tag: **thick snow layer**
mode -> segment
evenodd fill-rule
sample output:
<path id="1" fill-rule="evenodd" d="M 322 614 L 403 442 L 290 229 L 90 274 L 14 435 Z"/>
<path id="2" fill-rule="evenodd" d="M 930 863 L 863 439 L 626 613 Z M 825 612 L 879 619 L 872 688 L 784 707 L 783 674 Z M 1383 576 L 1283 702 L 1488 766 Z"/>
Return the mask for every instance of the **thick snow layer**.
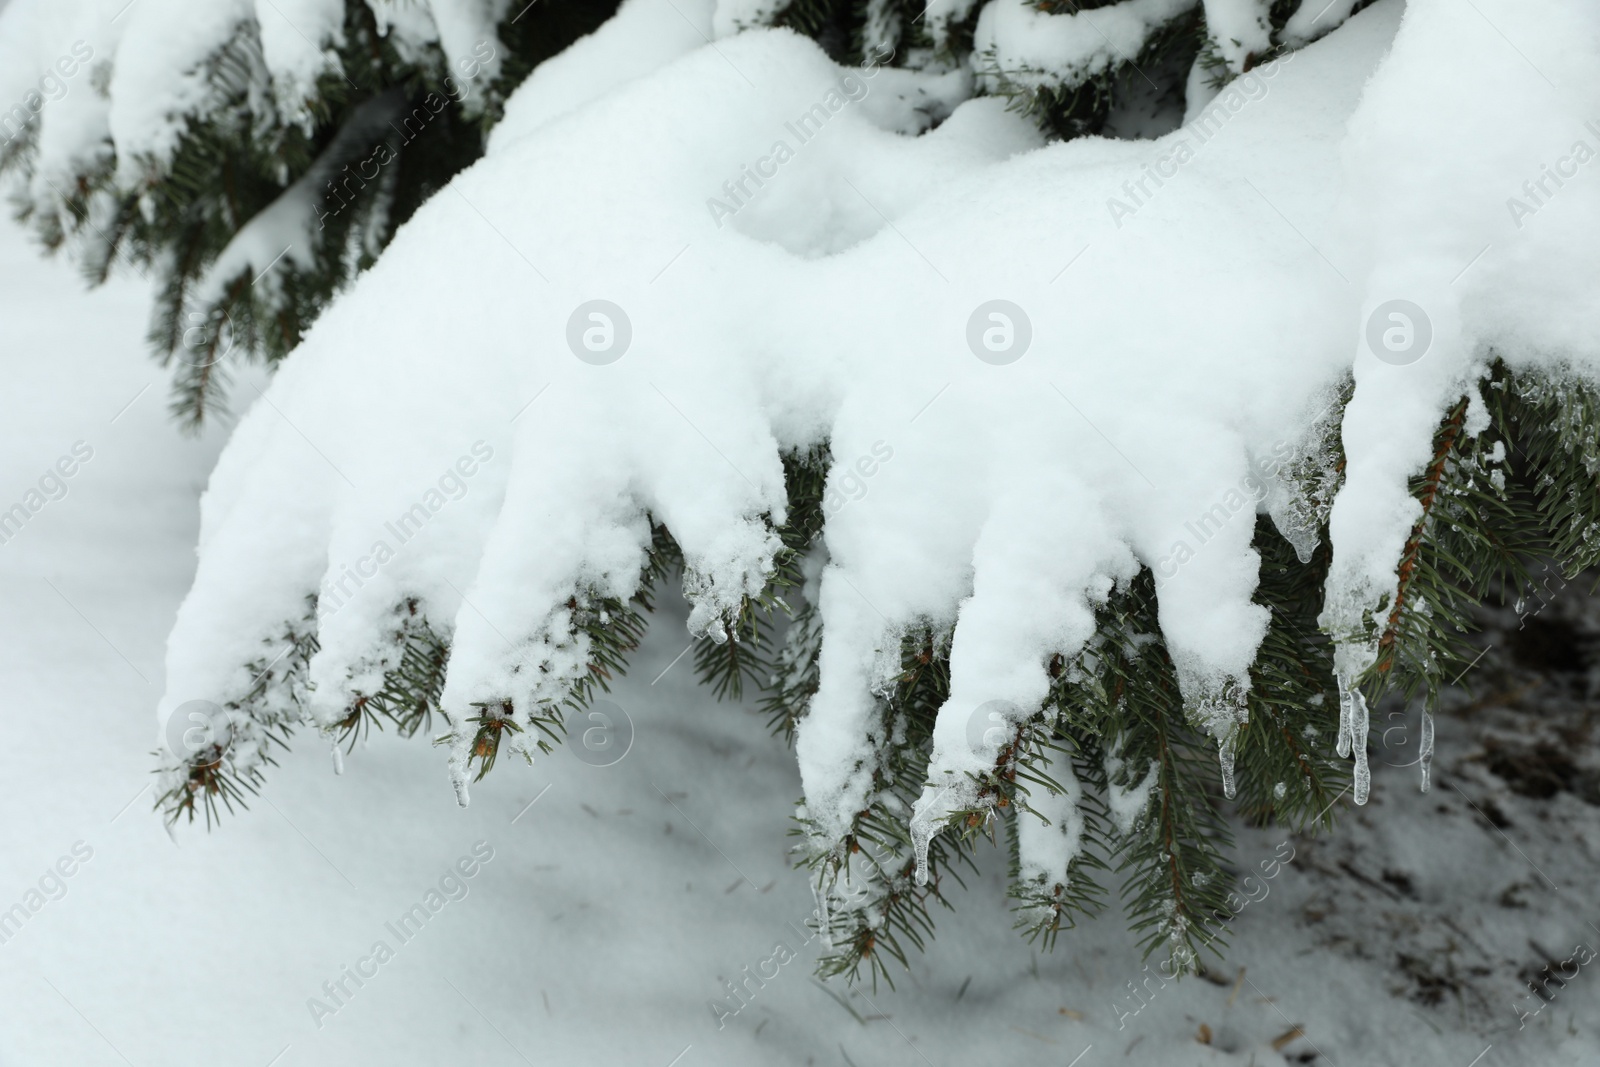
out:
<path id="1" fill-rule="evenodd" d="M 443 702 L 458 730 L 451 764 L 462 774 L 473 704 L 512 699 L 519 713 L 560 698 L 586 670 L 587 637 L 574 631 L 569 600 L 631 593 L 649 540 L 646 515 L 666 524 L 686 551 L 691 630 L 721 639 L 723 618 L 766 579 L 785 507 L 779 450 L 830 441 L 838 480 L 872 471 L 865 494 L 828 519 L 820 686 L 797 739 L 808 810 L 825 836 L 840 836 L 866 801 L 885 661 L 911 626 L 953 627 L 951 698 L 940 714 L 918 831 L 970 800 L 967 776 L 995 755 L 967 740 L 973 710 L 998 699 L 1032 711 L 1046 694 L 1048 656 L 1075 651 L 1092 630 L 1092 608 L 1140 566 L 1164 567 L 1195 517 L 1241 511 L 1247 479 L 1305 439 L 1352 366 L 1358 387 L 1343 428 L 1349 482 L 1334 509 L 1335 568 L 1326 613 L 1347 677 L 1371 654 L 1354 622 L 1388 590 L 1416 506 L 1405 490 L 1445 406 L 1473 381 L 1491 350 L 1521 362 L 1595 364 L 1600 260 L 1590 241 L 1600 188 L 1579 178 L 1545 188 L 1534 218 L 1507 219 L 1504 199 L 1589 132 L 1583 110 L 1600 81 L 1596 10 L 1556 0 L 1474 10 L 1440 0 L 1377 4 L 1300 54 L 1243 74 L 1179 131 L 1152 143 L 1083 140 L 1046 147 L 996 100 L 969 101 L 930 134 L 910 138 L 872 99 L 892 82 L 831 65 L 810 42 L 783 31 L 752 31 L 696 48 L 655 40 L 666 12 L 634 0 L 612 24 L 523 86 L 490 153 L 415 216 L 374 269 L 322 319 L 244 421 L 204 503 L 200 571 L 172 632 L 162 716 L 189 699 L 236 700 L 262 641 L 355 568 L 365 583 L 322 622 L 313 674 L 317 718 L 330 724 L 392 654 L 382 619 L 410 597 L 454 640 Z M 1258 574 L 1249 520 L 1219 526 L 1160 589 L 1159 618 L 1192 716 L 1228 751 L 1267 611 L 1251 601 Z M 430 487 L 478 442 L 494 453 L 458 502 Z M 420 501 L 429 541 L 413 551 L 383 532 Z M 1140 1 L 1071 17 L 1135 17 Z M 629 56 L 623 78 L 587 73 Z"/>
<path id="2" fill-rule="evenodd" d="M 148 292 L 120 282 L 87 298 L 66 263 L 40 263 L 22 233 L 0 221 L 0 354 L 9 388 L 0 393 L 0 501 L 16 502 L 80 439 L 94 455 L 0 552 L 0 660 L 13 734 L 0 753 L 0 906 L 25 912 L 0 928 L 0 1061 L 10 1067 L 224 1062 L 282 1067 L 531 1063 L 713 1067 L 1000 1062 L 1167 1067 L 1177 1064 L 1284 1067 L 1317 1050 L 1324 1063 L 1587 1067 L 1600 1059 L 1600 983 L 1574 946 L 1600 947 L 1592 887 L 1600 870 L 1600 809 L 1565 790 L 1543 801 L 1520 795 L 1487 768 L 1477 731 L 1496 710 L 1441 716 L 1436 792 L 1417 794 L 1406 718 L 1383 713 L 1372 803 L 1321 843 L 1237 825 L 1238 860 L 1256 879 L 1240 889 L 1227 963 L 1215 980 L 1164 981 L 1144 966 L 1118 912 L 1063 933 L 1053 954 L 1034 954 L 1010 927 L 1003 851 L 987 850 L 928 949 L 894 987 L 822 990 L 809 976 L 819 950 L 804 873 L 787 867 L 789 799 L 801 787 L 790 756 L 752 708 L 713 705 L 681 661 L 683 613 L 667 602 L 614 698 L 634 717 L 635 746 L 616 767 L 591 768 L 561 751 L 526 771 L 491 775 L 463 813 L 445 788 L 417 789 L 438 763 L 426 740 L 374 735 L 334 777 L 324 751 L 303 734 L 258 799 L 211 834 L 185 825 L 171 841 L 150 809 L 148 711 L 161 687 L 161 639 L 194 568 L 195 503 L 221 435 L 196 445 L 174 433 L 160 402 L 161 374 L 141 358 Z M 403 944 L 385 928 L 421 903 L 465 857 L 476 874 L 445 883 L 426 928 Z M 1508 693 L 1528 682 L 1497 675 L 1498 642 L 1477 672 Z M 339 980 L 346 988 L 331 1016 L 307 1004 Z M 1495 726 L 1521 742 L 1534 711 Z M 419 468 L 419 495 L 443 472 Z M 394 954 L 379 965 L 372 949 L 381 938 Z M 742 1005 L 724 983 L 747 983 Z M 1576 701 L 1561 725 L 1582 724 Z"/>

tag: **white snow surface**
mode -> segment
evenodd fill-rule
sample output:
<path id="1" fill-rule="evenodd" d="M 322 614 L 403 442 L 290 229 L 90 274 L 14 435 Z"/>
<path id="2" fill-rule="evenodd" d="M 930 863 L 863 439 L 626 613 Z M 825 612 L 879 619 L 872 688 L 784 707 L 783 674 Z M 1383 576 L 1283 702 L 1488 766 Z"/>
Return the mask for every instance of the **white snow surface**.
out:
<path id="1" fill-rule="evenodd" d="M 480 703 L 513 700 L 519 712 L 560 698 L 586 668 L 587 638 L 572 632 L 568 599 L 632 593 L 648 540 L 647 513 L 671 528 L 689 562 L 690 630 L 720 640 L 723 617 L 766 580 L 785 506 L 778 452 L 827 440 L 841 466 L 887 442 L 895 455 L 826 527 L 821 683 L 796 745 L 808 811 L 826 837 L 840 837 L 867 798 L 882 664 L 910 626 L 953 627 L 951 697 L 939 717 L 920 826 L 970 801 L 968 778 L 995 754 L 968 746 L 969 717 L 992 699 L 1038 708 L 1050 654 L 1077 650 L 1111 588 L 1166 556 L 1183 530 L 1324 411 L 1329 388 L 1353 368 L 1358 390 L 1342 427 L 1350 474 L 1332 516 L 1335 565 L 1325 617 L 1348 675 L 1370 654 L 1353 620 L 1394 587 L 1396 558 L 1416 513 L 1405 479 L 1422 465 L 1441 411 L 1477 377 L 1488 355 L 1597 372 L 1597 183 L 1571 179 L 1517 228 L 1503 202 L 1578 137 L 1600 81 L 1600 10 L 1563 0 L 1482 5 L 1495 24 L 1448 0 L 1379 3 L 1294 57 L 1245 74 L 1188 127 L 1154 143 L 1086 139 L 1047 147 L 996 99 L 968 101 L 931 133 L 911 138 L 872 107 L 874 72 L 839 70 L 810 42 L 784 31 L 749 31 L 701 48 L 657 39 L 665 11 L 633 0 L 612 24 L 520 89 L 488 155 L 414 216 L 376 266 L 320 320 L 239 427 L 203 501 L 199 573 L 171 634 L 161 719 L 187 699 L 236 700 L 261 642 L 350 569 L 375 571 L 354 599 L 322 617 L 313 675 L 317 719 L 328 724 L 393 661 L 384 620 L 408 597 L 454 639 L 443 704 L 457 725 Z M 1227 523 L 1160 590 L 1159 619 L 1193 717 L 1225 744 L 1235 728 L 1267 610 L 1251 602 L 1258 568 L 1248 519 Z M 1380 362 L 1364 343 L 1366 318 L 1395 298 L 1415 301 L 1432 321 L 1432 348 L 1408 366 Z M 566 339 L 597 322 L 632 341 L 615 363 L 584 362 Z M 494 453 L 456 503 L 429 487 L 478 441 Z M 1026 326 L 1032 346 L 1004 366 L 978 359 L 971 335 Z M 422 548 L 394 543 L 385 526 L 421 501 L 430 516 Z M 581 306 L 598 298 L 621 308 L 626 324 L 589 318 Z M 460 783 L 470 730 L 458 729 L 450 761 Z M 1023 309 L 1024 324 L 984 311 L 998 298 Z M 629 56 L 624 78 L 596 73 Z M 1105 12 L 1132 19 L 1141 0 Z"/>
<path id="2" fill-rule="evenodd" d="M 418 789 L 438 766 L 426 739 L 374 734 L 335 777 L 323 748 L 302 731 L 259 797 L 213 832 L 182 825 L 170 840 L 151 809 L 148 713 L 162 685 L 162 640 L 195 567 L 196 504 L 222 433 L 195 444 L 174 433 L 161 399 L 165 375 L 145 358 L 146 288 L 120 280 L 87 297 L 67 263 L 41 262 L 18 228 L 0 219 L 0 502 L 18 502 L 78 440 L 94 455 L 0 552 L 0 661 L 11 741 L 0 750 L 0 906 L 28 913 L 0 942 L 0 1063 L 13 1067 L 234 1063 L 286 1067 L 452 1064 L 717 1067 L 1012 1062 L 1143 1067 L 1284 1067 L 1319 1049 L 1318 1063 L 1586 1067 L 1600 1061 L 1600 985 L 1588 965 L 1520 1030 L 1518 1012 L 1538 1008 L 1518 974 L 1538 942 L 1565 959 L 1576 941 L 1596 946 L 1593 885 L 1600 862 L 1598 810 L 1565 793 L 1548 803 L 1516 797 L 1470 760 L 1459 717 L 1440 719 L 1440 784 L 1430 797 L 1415 792 L 1415 769 L 1377 765 L 1371 810 L 1347 813 L 1333 839 L 1282 846 L 1283 831 L 1236 827 L 1240 866 L 1278 872 L 1233 922 L 1223 982 L 1150 983 L 1119 911 L 1063 933 L 1054 953 L 1036 954 L 1010 929 L 1003 850 L 984 850 L 954 913 L 937 911 L 938 936 L 891 988 L 831 986 L 850 1011 L 808 979 L 820 942 L 804 940 L 811 899 L 803 872 L 788 868 L 790 799 L 801 788 L 792 759 L 753 708 L 713 704 L 682 661 L 651 684 L 684 649 L 683 614 L 667 599 L 629 674 L 611 694 L 634 717 L 635 746 L 616 767 L 590 768 L 561 751 L 531 768 L 506 767 L 479 785 L 471 809 L 458 810 L 445 786 Z M 1485 944 L 1491 998 L 1423 1004 L 1392 949 L 1421 954 L 1420 943 L 1445 964 Z M 482 840 L 494 857 L 404 945 L 387 931 Z M 779 941 L 797 953 L 721 1030 L 709 1005 L 773 955 Z M 1347 866 L 1374 882 L 1391 870 L 1410 874 L 1418 897 L 1398 900 L 1339 872 Z M 340 978 L 351 995 L 333 1016 L 314 1017 L 307 1003 Z M 370 953 L 380 939 L 397 953 L 371 977 Z M 1468 801 L 1511 821 L 1493 829 Z M 417 492 L 437 484 L 440 469 L 424 468 Z M 366 958 L 362 986 L 342 976 Z M 317 487 L 286 485 L 285 504 Z M 1305 1035 L 1272 1047 L 1297 1022 Z"/>

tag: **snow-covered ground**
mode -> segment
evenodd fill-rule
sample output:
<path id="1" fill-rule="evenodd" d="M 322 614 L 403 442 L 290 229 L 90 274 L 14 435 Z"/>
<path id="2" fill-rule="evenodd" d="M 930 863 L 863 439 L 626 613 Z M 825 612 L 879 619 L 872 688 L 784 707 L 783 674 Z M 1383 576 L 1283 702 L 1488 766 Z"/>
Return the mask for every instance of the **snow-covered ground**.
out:
<path id="1" fill-rule="evenodd" d="M 267 1064 L 703 1065 L 730 1064 L 950 1065 L 997 1061 L 1068 1065 L 1300 1064 L 1575 1065 L 1600 1063 L 1600 964 L 1584 962 L 1600 944 L 1600 793 L 1585 770 L 1595 697 L 1543 698 L 1495 650 L 1475 669 L 1498 699 L 1440 718 L 1434 792 L 1419 794 L 1397 730 L 1393 756 L 1376 755 L 1372 802 L 1322 842 L 1290 841 L 1277 829 L 1239 829 L 1239 864 L 1272 870 L 1238 918 L 1227 965 L 1206 979 L 1128 989 L 1145 974 L 1118 914 L 1063 936 L 1053 955 L 1037 955 L 1010 930 L 998 850 L 896 989 L 824 987 L 811 978 L 807 879 L 787 866 L 789 816 L 800 788 L 793 757 L 750 710 L 713 703 L 694 687 L 681 605 L 665 605 L 627 680 L 612 694 L 637 726 L 632 751 L 614 767 L 588 767 L 563 749 L 531 769 L 507 765 L 478 786 L 470 810 L 457 808 L 436 748 L 377 734 L 334 776 L 327 750 L 305 738 L 271 773 L 265 795 L 212 831 L 182 825 L 171 840 L 149 808 L 164 641 L 193 570 L 197 499 L 221 439 L 183 440 L 166 419 L 164 375 L 144 357 L 145 290 L 130 280 L 87 296 L 66 264 L 41 262 L 8 222 L 0 226 L 0 510 L 24 498 L 60 459 L 92 450 L 46 506 L 0 549 L 0 676 L 8 738 L 0 756 L 0 1065 Z M 1542 698 L 1544 729 L 1580 766 L 1563 770 L 1531 747 L 1492 741 L 1527 729 L 1507 704 Z M 793 954 L 721 1028 L 709 1004 L 775 957 Z M 1549 961 L 1570 979 L 1537 1016 L 1522 984 Z M 416 903 L 439 909 L 404 940 L 393 930 Z"/>

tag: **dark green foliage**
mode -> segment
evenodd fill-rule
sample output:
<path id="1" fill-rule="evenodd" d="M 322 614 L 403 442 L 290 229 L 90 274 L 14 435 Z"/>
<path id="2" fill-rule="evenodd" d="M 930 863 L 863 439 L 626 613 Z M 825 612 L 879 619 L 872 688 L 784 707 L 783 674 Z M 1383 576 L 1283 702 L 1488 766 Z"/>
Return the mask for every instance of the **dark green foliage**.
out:
<path id="1" fill-rule="evenodd" d="M 476 725 L 470 748 L 468 768 L 474 760 L 478 763 L 478 772 L 474 780 L 481 780 L 494 768 L 502 740 L 523 732 L 523 728 L 514 718 L 514 707 L 510 700 L 492 703 L 476 703 L 471 706 L 479 708 L 480 714 L 467 718 L 467 723 Z M 553 751 L 553 744 L 559 742 L 563 735 L 563 722 L 555 715 L 531 714 L 531 721 L 540 735 L 537 743 L 542 751 Z M 435 744 L 446 744 L 452 740 L 449 734 L 435 739 Z"/>
<path id="2" fill-rule="evenodd" d="M 589 640 L 586 672 L 568 689 L 560 703 L 526 709 L 526 717 L 537 733 L 536 746 L 547 754 L 567 736 L 567 718 L 588 708 L 599 692 L 609 692 L 611 679 L 626 672 L 628 656 L 636 649 L 649 624 L 645 614 L 654 609 L 654 595 L 658 584 L 681 568 L 681 552 L 664 526 L 652 524 L 652 544 L 641 571 L 638 589 L 626 602 L 616 597 L 595 595 L 573 596 L 566 605 L 572 617 L 572 636 L 583 635 Z M 477 724 L 468 760 L 479 764 L 476 780 L 480 780 L 494 767 L 501 742 L 525 728 L 513 718 L 517 709 L 510 700 L 474 705 L 481 713 L 467 721 Z M 434 740 L 443 745 L 453 739 L 447 734 Z"/>
<path id="3" fill-rule="evenodd" d="M 1013 108 L 1034 119 L 1047 135 L 1060 140 L 1103 134 L 1115 107 L 1137 100 L 1140 111 L 1152 114 L 1163 110 L 1181 115 L 1188 72 L 1203 42 L 1203 23 L 1197 9 L 1158 30 L 1138 55 L 1129 57 L 1111 67 L 1072 84 L 1038 77 L 1044 72 L 1000 67 L 997 57 L 987 54 L 974 55 L 975 69 L 993 81 L 996 93 L 1010 99 Z M 1071 14 L 1075 7 L 1090 8 L 1095 4 L 1072 5 L 1069 0 L 1062 0 L 1045 9 L 1059 8 Z"/>
<path id="4" fill-rule="evenodd" d="M 1443 688 L 1458 681 L 1477 655 L 1467 636 L 1476 630 L 1473 608 L 1505 591 L 1528 590 L 1552 559 L 1569 578 L 1600 559 L 1600 454 L 1596 430 L 1600 391 L 1567 372 L 1519 374 L 1497 360 L 1477 390 L 1488 408 L 1488 426 L 1474 426 L 1472 397 L 1464 396 L 1445 417 L 1436 435 L 1434 457 L 1411 485 L 1423 512 L 1401 554 L 1397 595 L 1368 621 L 1379 655 L 1360 681 L 1370 703 L 1391 690 L 1435 708 Z"/>
<path id="5" fill-rule="evenodd" d="M 220 820 L 219 801 L 231 812 L 235 803 L 248 809 L 244 794 L 257 794 L 264 779 L 262 764 L 276 766 L 271 750 L 275 746 L 286 749 L 295 722 L 302 716 L 306 668 L 320 646 L 315 635 L 315 597 L 311 597 L 304 618 L 288 625 L 275 643 L 282 649 L 269 659 L 265 655 L 244 665 L 254 681 L 244 697 L 225 705 L 233 722 L 227 745 L 215 745 L 193 754 L 188 761 L 162 779 L 167 788 L 158 794 L 153 808 L 163 812 L 169 827 L 185 815 L 192 824 L 198 807 L 205 812 L 207 829 Z M 242 750 L 250 757 L 241 761 L 235 757 Z M 171 756 L 155 753 L 164 762 Z"/>
<path id="6" fill-rule="evenodd" d="M 804 558 L 819 536 L 823 525 L 823 490 L 830 457 L 825 447 L 787 453 L 782 457 L 787 493 L 787 520 L 776 529 L 783 546 L 774 559 L 774 573 L 760 597 L 744 599 L 736 618 L 727 622 L 727 641 L 702 640 L 695 649 L 695 671 L 718 699 L 742 699 L 746 685 L 766 693 L 767 713 L 788 735 L 804 706 L 771 685 L 776 673 L 785 669 L 782 651 L 773 645 L 778 623 L 777 610 L 792 618 L 795 610 L 784 598 L 785 594 L 805 586 Z M 805 665 L 793 664 L 804 672 Z"/>
<path id="7" fill-rule="evenodd" d="M 758 690 L 766 682 L 769 671 L 767 660 L 771 638 L 771 613 L 748 598 L 742 603 L 737 616 L 727 628 L 728 638 L 720 642 L 704 638 L 697 642 L 694 651 L 694 669 L 717 699 L 742 699 L 746 685 Z"/>
<path id="8" fill-rule="evenodd" d="M 394 725 L 401 736 L 408 737 L 430 726 L 443 684 L 449 649 L 448 643 L 427 623 L 416 600 L 409 600 L 398 608 L 396 613 L 400 620 L 390 639 L 399 653 L 399 665 L 384 674 L 382 687 L 375 694 L 359 696 L 348 708 L 346 717 L 334 727 L 337 742 L 352 751 L 356 741 L 375 726 L 381 730 L 384 720 Z"/>
<path id="9" fill-rule="evenodd" d="M 880 978 L 893 985 L 889 959 L 908 967 L 908 949 L 923 950 L 934 932 L 931 903 L 953 908 L 945 893 L 947 879 L 964 888 L 961 868 L 977 873 L 972 857 L 975 836 L 938 835 L 928 846 L 926 884 L 918 886 L 907 816 L 925 781 L 934 720 L 949 690 L 948 644 L 938 634 L 927 632 L 908 636 L 902 646 L 902 670 L 891 699 L 881 702 L 883 747 L 873 777 L 872 796 L 847 838 L 830 849 L 808 851 L 806 861 L 819 885 L 819 895 L 848 902 L 850 907 L 833 909 L 825 917 L 826 948 L 818 964 L 819 975 L 859 978 L 864 966 L 875 984 Z M 802 816 L 796 832 L 811 847 L 814 831 Z"/>
<path id="10" fill-rule="evenodd" d="M 1510 466 L 1519 491 L 1533 501 L 1548 533 L 1546 548 L 1567 580 L 1600 563 L 1600 465 L 1600 436 L 1594 429 L 1600 422 L 1600 389 L 1569 371 L 1545 375 L 1517 374 L 1501 367 L 1487 391 L 1502 425 L 1512 427 Z"/>
<path id="11" fill-rule="evenodd" d="M 1494 488 L 1484 463 L 1484 438 L 1466 433 L 1467 398 L 1463 397 L 1450 411 L 1436 435 L 1433 461 L 1412 483 L 1412 493 L 1424 510 L 1403 550 L 1399 564 L 1398 589 L 1378 641 L 1371 698 L 1394 686 L 1409 700 L 1423 690 L 1432 702 L 1458 663 L 1464 667 L 1472 607 L 1482 600 L 1490 587 L 1518 577 L 1523 557 L 1533 540 L 1505 499 L 1505 490 Z"/>
<path id="12" fill-rule="evenodd" d="M 400 647 L 400 664 L 385 674 L 382 688 L 366 701 L 366 707 L 392 722 L 401 736 L 406 737 L 431 729 L 433 715 L 442 689 L 449 648 L 447 641 L 421 616 L 417 601 L 407 601 L 396 640 Z"/>
<path id="13" fill-rule="evenodd" d="M 1103 855 L 1111 838 L 1110 813 L 1105 803 L 1106 783 L 1103 755 L 1097 737 L 1059 725 L 1050 731 L 1038 722 L 1023 729 L 1011 752 L 1002 753 L 1001 766 L 1009 765 L 1001 776 L 1016 785 L 1003 810 L 1010 825 L 1007 837 L 1010 854 L 1011 897 L 1015 902 L 1015 928 L 1043 951 L 1052 951 L 1061 930 L 1075 927 L 1078 916 L 1097 916 L 1103 907 L 1105 890 L 1090 872 L 1111 870 Z M 1058 794 L 1065 792 L 1062 767 L 1068 769 L 1084 787 L 1076 808 L 1084 823 L 1085 848 L 1074 863 L 1068 882 L 1043 885 L 1026 883 L 1021 879 L 1019 837 L 1013 823 L 1021 819 L 1051 820 L 1035 811 L 1027 802 L 1035 789 Z"/>
<path id="14" fill-rule="evenodd" d="M 1329 741 L 1337 732 L 1337 690 L 1333 672 L 1331 640 L 1317 629 L 1316 620 L 1322 606 L 1322 586 L 1332 554 L 1324 537 L 1309 564 L 1300 564 L 1288 542 L 1264 518 L 1258 519 L 1254 546 L 1263 561 L 1256 601 L 1271 609 L 1271 620 L 1252 671 L 1248 721 L 1240 730 L 1236 768 L 1238 809 L 1258 823 L 1274 822 L 1302 832 L 1332 826 L 1332 805 L 1349 785 L 1350 769 L 1345 761 L 1331 758 Z"/>
<path id="15" fill-rule="evenodd" d="M 770 672 L 764 681 L 759 698 L 760 707 L 773 731 L 792 743 L 797 725 L 818 688 L 820 680 L 818 661 L 821 637 L 821 618 L 815 605 L 807 603 L 796 612 L 787 629 L 783 646 L 775 650 L 769 662 Z"/>
<path id="16" fill-rule="evenodd" d="M 1099 740 L 1104 786 L 1132 792 L 1155 776 L 1149 802 L 1132 820 L 1129 834 L 1101 847 L 1120 856 L 1115 871 L 1123 877 L 1124 906 L 1147 954 L 1166 942 L 1179 963 L 1195 959 L 1193 939 L 1207 930 L 1208 916 L 1224 903 L 1227 885 L 1221 852 L 1231 843 L 1214 794 L 1218 791 L 1216 744 L 1189 725 L 1174 669 L 1159 636 L 1152 576 L 1144 570 L 1127 589 L 1116 592 L 1100 613 L 1096 643 L 1062 671 L 1052 698 L 1068 731 Z"/>
<path id="17" fill-rule="evenodd" d="M 858 0 L 792 0 L 774 21 L 774 25 L 787 27 L 815 40 L 830 57 L 841 64 L 859 63 L 861 56 L 861 34 L 865 21 L 866 5 Z"/>

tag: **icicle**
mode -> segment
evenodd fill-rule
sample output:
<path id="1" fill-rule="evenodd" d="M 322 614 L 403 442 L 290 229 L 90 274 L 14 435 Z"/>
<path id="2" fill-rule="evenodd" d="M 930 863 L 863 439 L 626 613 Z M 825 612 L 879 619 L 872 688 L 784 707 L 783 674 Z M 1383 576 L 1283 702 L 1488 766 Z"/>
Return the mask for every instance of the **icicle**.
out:
<path id="1" fill-rule="evenodd" d="M 1236 792 L 1235 767 L 1235 746 L 1237 735 L 1236 731 L 1219 740 L 1219 756 L 1224 794 L 1226 798 L 1233 799 Z"/>
<path id="2" fill-rule="evenodd" d="M 344 764 L 343 753 L 339 744 L 336 739 L 332 745 L 331 752 L 334 774 L 343 776 L 344 771 Z"/>
<path id="3" fill-rule="evenodd" d="M 1421 733 L 1419 751 L 1419 763 L 1421 770 L 1421 792 L 1426 793 L 1430 790 L 1430 767 L 1434 744 L 1434 728 L 1433 719 L 1429 711 L 1424 707 L 1421 714 Z"/>
<path id="4" fill-rule="evenodd" d="M 913 816 L 910 822 L 910 831 L 915 857 L 914 881 L 917 886 L 926 886 L 928 879 L 928 851 L 931 840 L 938 832 L 936 821 L 925 813 L 920 813 Z"/>
<path id="5" fill-rule="evenodd" d="M 1340 717 L 1336 747 L 1338 755 L 1342 758 L 1348 758 L 1351 753 L 1351 725 L 1353 713 L 1352 687 L 1348 684 L 1344 676 L 1338 676 L 1339 697 L 1339 713 Z"/>
<path id="6" fill-rule="evenodd" d="M 1357 805 L 1365 805 L 1370 789 L 1370 772 L 1367 755 L 1367 737 L 1370 727 L 1369 710 L 1364 697 L 1358 688 L 1352 686 L 1349 690 L 1351 710 L 1350 715 L 1349 740 L 1355 756 L 1354 789 L 1354 800 Z"/>
<path id="7" fill-rule="evenodd" d="M 931 841 L 941 830 L 944 822 L 954 811 L 962 810 L 974 800 L 970 792 L 961 791 L 950 801 L 944 801 L 945 796 L 951 792 L 953 785 L 947 784 L 934 793 L 932 785 L 928 783 L 916 803 L 908 827 L 915 855 L 914 880 L 918 886 L 926 885 L 928 880 L 928 852 Z"/>
<path id="8" fill-rule="evenodd" d="M 831 931 L 831 919 L 829 905 L 829 891 L 822 883 L 823 876 L 819 874 L 813 885 L 814 897 L 816 904 L 815 913 L 819 926 L 818 931 L 821 937 L 823 947 L 825 951 L 831 952 L 834 947 Z"/>

